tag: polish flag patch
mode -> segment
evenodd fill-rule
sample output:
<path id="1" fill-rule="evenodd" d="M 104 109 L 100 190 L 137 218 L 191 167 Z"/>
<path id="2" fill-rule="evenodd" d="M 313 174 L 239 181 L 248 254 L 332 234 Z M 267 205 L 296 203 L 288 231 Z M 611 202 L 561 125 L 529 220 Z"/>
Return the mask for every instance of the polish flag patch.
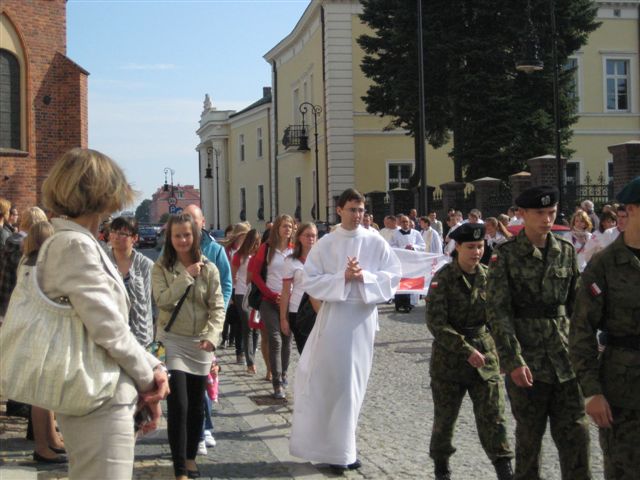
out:
<path id="1" fill-rule="evenodd" d="M 434 289 L 438 287 L 438 282 L 436 281 L 432 282 L 431 281 L 430 288 Z"/>
<path id="2" fill-rule="evenodd" d="M 602 293 L 602 291 L 596 283 L 595 282 L 591 284 L 589 288 L 590 290 L 590 292 L 593 297 L 597 297 L 601 295 Z"/>
<path id="3" fill-rule="evenodd" d="M 496 262 L 498 259 L 498 255 L 497 253 L 493 253 L 490 258 L 490 262 Z"/>

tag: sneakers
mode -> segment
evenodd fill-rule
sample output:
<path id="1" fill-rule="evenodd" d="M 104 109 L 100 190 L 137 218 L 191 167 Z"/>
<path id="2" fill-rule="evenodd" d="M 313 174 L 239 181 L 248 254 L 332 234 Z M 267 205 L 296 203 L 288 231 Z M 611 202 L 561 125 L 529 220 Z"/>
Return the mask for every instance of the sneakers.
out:
<path id="1" fill-rule="evenodd" d="M 204 440 L 198 443 L 197 455 L 207 456 L 207 447 Z"/>
<path id="2" fill-rule="evenodd" d="M 286 397 L 286 395 L 283 389 L 279 389 L 274 392 L 273 397 L 275 399 L 285 399 Z"/>
<path id="3" fill-rule="evenodd" d="M 215 447 L 216 445 L 216 441 L 213 435 L 210 430 L 205 430 L 204 437 L 204 442 L 207 448 L 208 447 Z"/>

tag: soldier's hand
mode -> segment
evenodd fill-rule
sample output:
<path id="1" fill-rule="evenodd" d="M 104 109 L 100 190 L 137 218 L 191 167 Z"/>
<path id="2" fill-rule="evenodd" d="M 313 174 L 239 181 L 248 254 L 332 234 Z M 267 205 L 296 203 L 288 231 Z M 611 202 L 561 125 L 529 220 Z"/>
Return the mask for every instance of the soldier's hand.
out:
<path id="1" fill-rule="evenodd" d="M 612 413 L 609 405 L 604 395 L 599 394 L 594 396 L 593 396 L 585 406 L 586 412 L 600 428 L 611 428 L 613 421 Z"/>
<path id="2" fill-rule="evenodd" d="M 485 364 L 485 357 L 483 354 L 476 350 L 474 350 L 468 358 L 467 360 L 470 365 L 475 368 L 480 368 L 484 366 Z"/>
<path id="3" fill-rule="evenodd" d="M 530 370 L 527 366 L 522 366 L 513 370 L 510 374 L 512 381 L 519 387 L 525 388 L 529 388 L 533 386 L 533 379 L 532 374 Z"/>

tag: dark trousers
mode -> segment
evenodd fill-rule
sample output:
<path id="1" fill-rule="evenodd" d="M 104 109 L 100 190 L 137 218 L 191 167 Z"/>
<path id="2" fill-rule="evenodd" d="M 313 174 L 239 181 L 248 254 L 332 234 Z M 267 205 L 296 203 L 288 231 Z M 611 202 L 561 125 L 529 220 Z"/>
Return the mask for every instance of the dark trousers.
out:
<path id="1" fill-rule="evenodd" d="M 232 295 L 232 299 L 229 304 L 226 312 L 224 325 L 223 326 L 222 337 L 223 341 L 233 341 L 235 346 L 236 355 L 240 355 L 243 353 L 242 342 L 242 329 L 240 323 L 239 309 L 241 309 L 241 304 L 236 304 L 234 301 L 235 295 Z"/>
<path id="2" fill-rule="evenodd" d="M 182 371 L 172 370 L 169 383 L 171 392 L 167 398 L 167 405 L 168 409 L 167 422 L 168 438 L 172 456 L 175 476 L 187 475 L 185 461 L 195 459 L 202 429 L 204 416 L 203 397 L 206 386 L 206 376 L 193 375 Z"/>
<path id="3" fill-rule="evenodd" d="M 236 305 L 238 306 L 239 322 L 241 329 L 242 344 L 244 348 L 245 361 L 248 367 L 254 366 L 255 361 L 255 352 L 256 352 L 259 333 L 257 329 L 251 329 L 249 323 L 249 314 L 241 308 L 244 295 L 238 294 L 234 296 Z M 237 351 L 237 345 L 236 347 L 236 353 Z"/>
<path id="4" fill-rule="evenodd" d="M 513 415 L 516 421 L 516 480 L 540 480 L 540 468 L 542 439 L 549 421 L 551 429 L 551 434 L 559 453 L 562 480 L 591 480 L 589 446 L 590 442 L 588 424 L 584 409 L 584 401 L 576 379 L 561 383 L 551 384 L 534 380 L 534 385 L 530 388 L 517 387 L 507 374 L 506 385 Z"/>
<path id="5" fill-rule="evenodd" d="M 290 358 L 291 342 L 291 336 L 283 335 L 281 331 L 278 306 L 268 301 L 262 300 L 259 311 L 262 320 L 266 328 L 269 340 L 269 356 L 272 375 L 272 383 L 275 390 L 282 386 L 283 377 L 286 378 Z"/>
<path id="6" fill-rule="evenodd" d="M 305 344 L 308 338 L 308 335 L 302 333 L 298 327 L 297 322 L 297 313 L 291 313 L 291 311 L 288 315 L 289 321 L 289 325 L 295 339 L 296 346 L 300 355 L 302 353 Z"/>

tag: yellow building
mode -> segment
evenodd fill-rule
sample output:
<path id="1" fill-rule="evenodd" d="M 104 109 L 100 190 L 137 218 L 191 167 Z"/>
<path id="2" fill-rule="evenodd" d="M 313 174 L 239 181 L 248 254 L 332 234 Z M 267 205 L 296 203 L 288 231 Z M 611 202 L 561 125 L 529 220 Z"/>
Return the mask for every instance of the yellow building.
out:
<path id="1" fill-rule="evenodd" d="M 221 226 L 239 221 L 244 209 L 248 221 L 255 223 L 260 202 L 258 192 L 261 185 L 267 204 L 263 209 L 267 219 L 281 213 L 289 213 L 303 220 L 335 220 L 335 198 L 347 187 L 357 187 L 361 192 L 384 191 L 406 186 L 414 168 L 414 143 L 404 130 L 384 131 L 390 120 L 368 114 L 362 98 L 371 84 L 359 68 L 364 54 L 355 39 L 371 31 L 358 19 L 363 7 L 358 0 L 312 0 L 291 33 L 265 54 L 264 58 L 272 66 L 272 92 L 270 102 L 252 106 L 237 114 L 206 109 L 201 119 L 200 139 L 202 190 L 207 219 L 216 218 L 214 192 L 220 192 Z M 584 183 L 588 172 L 593 182 L 602 173 L 606 183 L 613 174 L 608 146 L 640 138 L 640 104 L 638 83 L 639 17 L 640 0 L 622 2 L 600 1 L 598 16 L 602 25 L 570 60 L 576 67 L 576 90 L 579 97 L 579 116 L 571 146 L 576 152 L 567 165 L 567 183 Z M 451 145 L 435 150 L 427 148 L 427 175 L 429 184 L 436 187 L 453 179 L 453 164 L 448 155 Z M 206 149 L 213 144 L 224 150 L 225 182 L 218 190 L 205 188 Z M 254 154 L 258 130 L 269 150 L 261 160 Z M 319 202 L 319 216 L 315 215 L 316 198 Z M 241 160 L 243 142 L 245 159 Z"/>

